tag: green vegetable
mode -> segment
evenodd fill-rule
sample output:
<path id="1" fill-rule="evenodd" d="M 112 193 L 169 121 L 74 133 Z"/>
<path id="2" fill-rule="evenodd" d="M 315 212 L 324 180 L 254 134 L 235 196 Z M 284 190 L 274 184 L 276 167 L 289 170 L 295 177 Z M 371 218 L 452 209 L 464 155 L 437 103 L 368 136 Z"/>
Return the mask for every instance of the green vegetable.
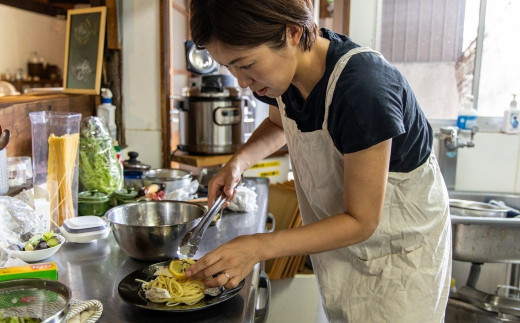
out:
<path id="1" fill-rule="evenodd" d="M 33 251 L 35 249 L 33 245 L 30 243 L 26 243 L 25 247 L 25 251 Z"/>
<path id="2" fill-rule="evenodd" d="M 56 237 L 51 237 L 53 238 L 50 238 L 47 242 L 48 247 L 51 248 L 56 246 L 59 245 L 60 242 L 59 241 Z"/>
<path id="3" fill-rule="evenodd" d="M 0 314 L 0 323 L 38 323 L 42 322 L 41 319 L 26 317 L 4 317 L 3 313 L 1 311 Z"/>
<path id="4" fill-rule="evenodd" d="M 50 232 L 43 233 L 42 238 L 43 240 L 47 242 L 50 239 L 54 236 L 54 233 L 52 229 Z"/>
<path id="5" fill-rule="evenodd" d="M 84 120 L 81 125 L 79 155 L 79 180 L 86 190 L 97 190 L 110 195 L 120 188 L 123 180 L 122 173 L 122 168 L 117 158 L 112 139 L 109 135 L 105 125 L 101 122 L 100 118 L 92 117 Z"/>

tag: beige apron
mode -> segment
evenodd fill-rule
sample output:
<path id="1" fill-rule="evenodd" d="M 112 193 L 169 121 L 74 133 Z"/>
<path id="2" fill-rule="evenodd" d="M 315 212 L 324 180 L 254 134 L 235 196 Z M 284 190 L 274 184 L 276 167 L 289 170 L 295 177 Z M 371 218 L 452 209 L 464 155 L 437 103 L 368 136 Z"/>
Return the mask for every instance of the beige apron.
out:
<path id="1" fill-rule="evenodd" d="M 348 247 L 310 256 L 320 288 L 325 312 L 330 322 L 443 322 L 451 278 L 451 227 L 449 215 L 449 200 L 446 188 L 433 152 L 425 163 L 409 173 L 389 172 L 381 220 L 373 235 L 364 242 Z M 277 98 L 293 167 L 298 198 L 304 225 L 315 222 L 335 214 L 344 213 L 343 196 L 343 154 L 337 150 L 328 131 L 327 124 L 329 109 L 338 77 L 352 55 L 363 52 L 375 52 L 368 48 L 354 48 L 340 59 L 329 79 L 326 96 L 324 123 L 321 130 L 302 133 L 297 127 L 295 121 L 287 117 L 281 97 Z"/>

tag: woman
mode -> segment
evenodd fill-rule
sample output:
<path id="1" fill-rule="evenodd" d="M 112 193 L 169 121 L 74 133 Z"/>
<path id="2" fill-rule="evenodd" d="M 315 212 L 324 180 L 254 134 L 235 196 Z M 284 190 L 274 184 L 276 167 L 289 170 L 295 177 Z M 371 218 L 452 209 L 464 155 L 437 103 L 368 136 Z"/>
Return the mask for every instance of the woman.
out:
<path id="1" fill-rule="evenodd" d="M 304 226 L 288 230 L 238 237 L 207 254 L 188 270 L 187 276 L 203 278 L 208 286 L 235 287 L 259 261 L 285 256 L 310 254 L 319 285 L 325 312 L 330 321 L 366 322 L 438 322 L 443 320 L 451 273 L 451 237 L 447 191 L 432 150 L 432 130 L 404 77 L 377 52 L 357 45 L 348 38 L 325 29 L 318 30 L 313 21 L 310 0 L 191 0 L 191 33 L 195 43 L 206 48 L 215 60 L 229 69 L 242 87 L 249 87 L 259 99 L 270 104 L 269 116 L 209 184 L 209 204 L 223 191 L 230 198 L 234 193 L 233 187 L 246 169 L 287 143 L 293 167 L 296 189 Z"/>

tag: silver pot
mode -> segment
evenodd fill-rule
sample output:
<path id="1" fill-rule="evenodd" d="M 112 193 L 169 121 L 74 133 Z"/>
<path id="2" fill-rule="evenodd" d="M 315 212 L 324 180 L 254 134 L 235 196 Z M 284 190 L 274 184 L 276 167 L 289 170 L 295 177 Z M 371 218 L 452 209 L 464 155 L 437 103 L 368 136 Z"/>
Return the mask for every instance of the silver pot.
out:
<path id="1" fill-rule="evenodd" d="M 15 316 L 19 316 L 22 311 L 25 316 L 41 319 L 45 323 L 52 323 L 65 322 L 69 308 L 69 304 L 71 293 L 68 287 L 58 281 L 32 278 L 30 279 L 19 279 L 0 282 L 0 293 L 4 300 L 14 301 L 25 296 L 35 297 L 36 301 L 26 303 L 21 305 L 20 301 L 12 302 L 13 307 L 9 307 L 8 303 L 2 304 L 7 306 L 2 308 L 3 317 Z"/>
<path id="2" fill-rule="evenodd" d="M 243 117 L 243 110 L 245 105 L 249 104 L 250 100 L 248 97 L 240 96 L 240 90 L 233 87 L 223 87 L 214 91 L 204 90 L 204 88 L 193 87 L 187 90 L 184 94 L 184 100 L 177 100 L 175 107 L 180 110 L 179 115 L 179 119 L 180 149 L 191 153 L 202 154 L 228 154 L 236 152 L 241 146 L 244 140 Z"/>
<path id="3" fill-rule="evenodd" d="M 454 215 L 464 216 L 479 217 L 498 217 L 503 218 L 507 217 L 508 209 L 495 205 L 489 203 L 485 203 L 467 200 L 450 199 L 449 203 L 450 207 L 450 213 Z"/>
<path id="4" fill-rule="evenodd" d="M 145 186 L 148 186 L 152 184 L 165 184 L 165 193 L 169 193 L 177 189 L 187 187 L 192 180 L 191 172 L 189 171 L 178 169 L 154 169 L 147 171 L 143 174 L 142 178 Z"/>
<path id="5" fill-rule="evenodd" d="M 109 210 L 105 215 L 110 224 L 116 240 L 121 248 L 131 257 L 139 260 L 150 261 L 157 261 L 177 257 L 177 248 L 185 233 L 194 227 L 200 220 L 205 211 L 204 207 L 194 203 L 179 201 L 150 201 L 148 202 L 137 202 L 118 206 Z"/>

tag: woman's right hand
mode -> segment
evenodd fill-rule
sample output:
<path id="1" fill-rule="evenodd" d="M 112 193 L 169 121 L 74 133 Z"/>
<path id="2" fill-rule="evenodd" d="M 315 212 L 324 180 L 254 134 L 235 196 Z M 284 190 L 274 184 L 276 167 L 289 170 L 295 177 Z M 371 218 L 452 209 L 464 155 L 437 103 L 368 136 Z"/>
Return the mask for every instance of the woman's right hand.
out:
<path id="1" fill-rule="evenodd" d="M 208 207 L 210 208 L 213 204 L 218 196 L 224 192 L 227 197 L 224 207 L 228 205 L 230 200 L 233 198 L 236 192 L 236 186 L 239 182 L 241 178 L 242 171 L 238 164 L 231 159 L 209 182 L 208 187 Z"/>

